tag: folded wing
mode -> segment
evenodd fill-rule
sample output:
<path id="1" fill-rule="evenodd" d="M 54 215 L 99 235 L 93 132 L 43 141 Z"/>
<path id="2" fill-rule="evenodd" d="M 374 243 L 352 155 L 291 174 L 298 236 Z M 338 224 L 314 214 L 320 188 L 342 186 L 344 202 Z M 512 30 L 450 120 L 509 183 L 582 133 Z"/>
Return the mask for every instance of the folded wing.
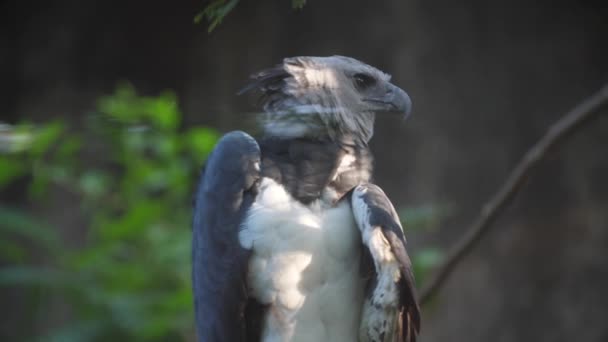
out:
<path id="1" fill-rule="evenodd" d="M 236 131 L 229 133 L 222 137 L 208 159 L 203 171 L 195 197 L 193 222 L 192 275 L 198 341 L 245 341 L 248 335 L 244 311 L 248 300 L 246 285 L 247 266 L 250 252 L 241 247 L 238 238 L 238 232 L 243 218 L 254 199 L 256 186 L 259 177 L 260 149 L 255 140 L 245 133 Z"/>
<path id="2" fill-rule="evenodd" d="M 406 242 L 399 219 L 393 206 L 385 194 L 378 186 L 371 184 L 363 184 L 358 186 L 353 190 L 351 200 L 354 216 L 362 235 L 363 244 L 367 247 L 368 253 L 363 253 L 372 261 L 362 264 L 369 265 L 371 276 L 369 280 L 362 316 L 360 331 L 360 340 L 365 341 L 409 341 L 414 342 L 420 329 L 420 310 L 416 299 L 414 278 L 412 272 L 411 262 L 406 250 Z"/>

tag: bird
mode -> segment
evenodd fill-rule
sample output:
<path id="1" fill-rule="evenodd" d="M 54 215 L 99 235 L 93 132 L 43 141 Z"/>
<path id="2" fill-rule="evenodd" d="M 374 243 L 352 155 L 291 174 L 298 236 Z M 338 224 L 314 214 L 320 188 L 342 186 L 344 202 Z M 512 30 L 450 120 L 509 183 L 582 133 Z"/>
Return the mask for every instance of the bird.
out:
<path id="1" fill-rule="evenodd" d="M 368 144 L 374 133 L 374 122 L 377 115 L 392 114 L 409 116 L 412 106 L 411 99 L 405 91 L 390 82 L 391 77 L 378 69 L 353 58 L 342 56 L 315 57 L 302 56 L 285 58 L 277 65 L 254 74 L 240 93 L 259 92 L 262 110 L 260 117 L 261 134 L 256 138 L 242 131 L 232 131 L 221 137 L 205 162 L 194 197 L 192 249 L 192 275 L 197 341 L 332 341 L 415 341 L 420 329 L 420 310 L 417 300 L 412 264 L 407 252 L 403 227 L 394 207 L 384 191 L 372 182 L 373 157 Z"/>

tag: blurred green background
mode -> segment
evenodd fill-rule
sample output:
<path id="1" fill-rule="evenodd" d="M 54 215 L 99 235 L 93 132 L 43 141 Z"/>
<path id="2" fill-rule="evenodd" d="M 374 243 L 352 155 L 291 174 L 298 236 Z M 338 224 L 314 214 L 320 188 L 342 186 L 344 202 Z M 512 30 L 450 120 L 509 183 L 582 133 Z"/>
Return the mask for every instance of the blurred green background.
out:
<path id="1" fill-rule="evenodd" d="M 393 82 L 412 95 L 414 114 L 406 122 L 379 117 L 371 146 L 376 158 L 376 179 L 402 213 L 418 283 L 423 282 L 431 266 L 436 265 L 525 151 L 560 116 L 608 80 L 608 10 L 602 1 L 394 1 L 308 1 L 300 11 L 301 1 L 277 0 L 240 1 L 225 18 L 216 15 L 237 2 L 230 0 L 205 12 L 206 2 L 195 0 L 185 2 L 96 0 L 85 1 L 0 1 L 0 298 L 5 309 L 0 312 L 0 341 L 194 341 L 190 278 L 190 218 L 192 197 L 201 166 L 220 134 L 237 128 L 255 133 L 255 99 L 235 96 L 250 74 L 273 65 L 286 56 L 340 54 L 358 58 L 393 75 Z M 608 189 L 608 121 L 604 117 L 584 129 L 540 166 L 490 233 L 462 263 L 430 305 L 424 307 L 421 341 L 608 341 Z"/>
<path id="2" fill-rule="evenodd" d="M 27 288 L 25 305 L 32 318 L 47 314 L 46 309 L 55 302 L 61 302 L 69 318 L 64 324 L 52 325 L 37 334 L 31 331 L 26 320 L 18 330 L 21 337 L 55 341 L 118 340 L 181 340 L 192 334 L 193 317 L 190 278 L 190 206 L 192 194 L 201 164 L 216 142 L 219 133 L 212 129 L 203 127 L 179 129 L 182 117 L 175 95 L 168 91 L 157 97 L 138 96 L 130 84 L 119 85 L 114 94 L 100 98 L 95 112 L 86 115 L 83 128 L 76 130 L 63 120 L 40 124 L 4 125 L 2 131 L 4 152 L 0 157 L 0 188 L 5 189 L 15 182 L 23 182 L 30 202 L 43 206 L 52 199 L 50 194 L 57 191 L 67 191 L 81 203 L 70 210 L 79 212 L 85 219 L 80 229 L 85 239 L 77 246 L 63 239 L 57 228 L 48 223 L 44 216 L 9 206 L 0 207 L 1 258 L 11 265 L 0 268 L 0 285 Z M 82 162 L 84 155 L 97 155 L 93 163 Z"/>

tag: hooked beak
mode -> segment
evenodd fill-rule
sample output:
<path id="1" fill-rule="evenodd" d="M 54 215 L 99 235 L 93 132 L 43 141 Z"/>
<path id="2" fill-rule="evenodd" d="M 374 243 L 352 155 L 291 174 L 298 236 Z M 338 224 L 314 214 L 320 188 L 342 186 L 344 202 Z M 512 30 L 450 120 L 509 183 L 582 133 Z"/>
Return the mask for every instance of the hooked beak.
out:
<path id="1" fill-rule="evenodd" d="M 403 114 L 406 119 L 411 113 L 412 106 L 412 102 L 408 94 L 400 88 L 389 83 L 389 88 L 386 93 L 382 97 L 376 98 L 366 98 L 362 101 L 373 103 L 380 107 L 378 112 L 383 112 Z"/>

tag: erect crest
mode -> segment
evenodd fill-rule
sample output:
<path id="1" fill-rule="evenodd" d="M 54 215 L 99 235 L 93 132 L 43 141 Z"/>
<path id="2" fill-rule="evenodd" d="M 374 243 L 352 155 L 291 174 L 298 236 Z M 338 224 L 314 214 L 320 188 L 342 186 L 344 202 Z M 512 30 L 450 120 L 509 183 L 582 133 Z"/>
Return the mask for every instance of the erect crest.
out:
<path id="1" fill-rule="evenodd" d="M 348 57 L 338 56 L 330 57 L 299 57 L 285 58 L 282 63 L 270 69 L 264 70 L 252 76 L 252 80 L 240 93 L 246 92 L 252 89 L 259 89 L 262 93 L 261 102 L 266 115 L 262 123 L 266 134 L 287 137 L 308 137 L 326 136 L 333 139 L 340 139 L 347 136 L 366 144 L 373 134 L 374 113 L 385 110 L 378 104 L 384 101 L 375 99 L 395 88 L 390 82 L 390 76 L 369 65 Z"/>

